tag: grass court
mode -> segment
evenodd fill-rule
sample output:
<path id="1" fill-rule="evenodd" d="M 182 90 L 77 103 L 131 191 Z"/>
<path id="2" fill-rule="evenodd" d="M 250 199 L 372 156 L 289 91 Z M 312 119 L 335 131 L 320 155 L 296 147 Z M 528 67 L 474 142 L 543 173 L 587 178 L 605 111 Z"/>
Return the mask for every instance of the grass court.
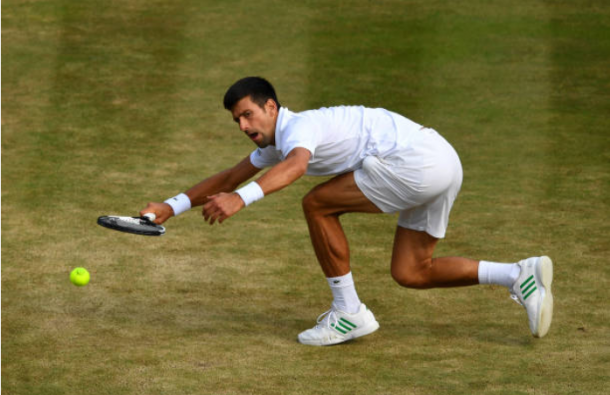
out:
<path id="1" fill-rule="evenodd" d="M 609 254 L 610 244 L 610 7 L 606 1 L 412 0 L 298 1 L 4 0 L 2 8 L 2 392 L 7 395 L 114 394 L 601 394 L 607 391 L 610 366 Z M 504 288 L 488 286 L 420 291 L 400 288 L 389 276 L 389 263 L 396 218 L 388 215 L 347 215 L 342 220 L 352 248 L 352 269 L 360 297 L 373 310 L 382 327 L 375 334 L 344 345 L 318 349 L 297 344 L 296 334 L 310 327 L 331 302 L 331 293 L 315 260 L 299 199 L 322 179 L 309 177 L 249 207 L 220 226 L 209 227 L 195 210 L 169 221 L 164 238 L 147 238 L 115 233 L 95 225 L 97 216 L 108 214 L 135 215 L 149 201 L 162 201 L 244 158 L 255 147 L 241 134 L 221 104 L 227 86 L 247 74 L 265 76 L 275 85 L 281 104 L 295 111 L 344 104 L 384 107 L 441 132 L 459 152 L 464 168 L 464 183 L 452 215 L 446 239 L 437 246 L 437 254 L 510 262 L 534 255 L 548 254 L 555 262 L 555 316 L 549 335 L 539 341 L 530 335 L 524 310 L 512 301 Z M 69 283 L 69 271 L 84 265 L 93 275 L 89 286 L 78 288 Z"/>

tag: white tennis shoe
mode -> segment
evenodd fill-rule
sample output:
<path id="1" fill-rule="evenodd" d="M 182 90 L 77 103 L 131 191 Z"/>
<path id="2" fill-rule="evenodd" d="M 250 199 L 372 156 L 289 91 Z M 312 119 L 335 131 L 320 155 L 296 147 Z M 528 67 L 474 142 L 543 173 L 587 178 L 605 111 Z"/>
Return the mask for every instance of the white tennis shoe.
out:
<path id="1" fill-rule="evenodd" d="M 527 313 L 530 329 L 534 337 L 540 338 L 546 335 L 550 327 L 553 313 L 553 296 L 551 290 L 551 286 L 553 278 L 553 264 L 550 258 L 546 256 L 529 258 L 518 263 L 521 268 L 520 275 L 512 287 L 511 292 L 511 297 L 518 303 L 524 306 Z"/>
<path id="2" fill-rule="evenodd" d="M 303 344 L 317 346 L 323 346 L 336 344 L 348 341 L 374 332 L 379 328 L 379 324 L 376 320 L 372 312 L 363 304 L 361 304 L 358 313 L 351 314 L 338 310 L 333 303 L 330 310 L 329 310 L 318 317 L 316 326 L 303 332 L 298 335 L 298 341 Z"/>

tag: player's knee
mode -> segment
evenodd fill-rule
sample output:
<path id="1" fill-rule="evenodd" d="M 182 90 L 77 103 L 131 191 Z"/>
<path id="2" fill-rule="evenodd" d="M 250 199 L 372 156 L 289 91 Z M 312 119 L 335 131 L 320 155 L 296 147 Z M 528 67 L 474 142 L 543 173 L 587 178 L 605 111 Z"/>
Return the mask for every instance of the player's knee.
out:
<path id="1" fill-rule="evenodd" d="M 429 264 L 425 261 L 415 265 L 405 268 L 404 266 L 398 267 L 393 265 L 391 273 L 394 280 L 400 285 L 407 288 L 418 289 L 427 289 L 431 287 Z"/>
<path id="2" fill-rule="evenodd" d="M 317 188 L 314 188 L 302 198 L 302 207 L 305 215 L 312 215 L 320 211 L 321 207 L 320 201 Z"/>
<path id="3" fill-rule="evenodd" d="M 315 204 L 315 201 L 310 192 L 302 198 L 302 206 L 303 210 L 306 215 L 313 211 L 313 208 Z"/>

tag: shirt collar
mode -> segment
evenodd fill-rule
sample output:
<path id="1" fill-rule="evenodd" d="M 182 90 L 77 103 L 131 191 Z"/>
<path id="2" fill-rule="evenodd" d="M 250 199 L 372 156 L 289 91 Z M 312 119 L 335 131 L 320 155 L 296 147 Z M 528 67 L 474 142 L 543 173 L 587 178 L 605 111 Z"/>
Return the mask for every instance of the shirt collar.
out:
<path id="1" fill-rule="evenodd" d="M 280 107 L 276 123 L 275 134 L 275 149 L 279 151 L 281 148 L 280 143 L 282 134 L 287 125 L 289 121 L 292 117 L 294 113 L 288 109 L 284 107 Z"/>

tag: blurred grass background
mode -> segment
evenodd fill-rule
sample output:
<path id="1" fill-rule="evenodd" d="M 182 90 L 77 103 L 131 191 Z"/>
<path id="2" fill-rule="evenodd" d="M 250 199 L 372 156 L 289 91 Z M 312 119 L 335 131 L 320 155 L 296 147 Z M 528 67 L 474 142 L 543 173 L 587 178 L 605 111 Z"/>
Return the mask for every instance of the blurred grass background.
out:
<path id="1" fill-rule="evenodd" d="M 8 394 L 293 394 L 600 394 L 605 392 L 610 364 L 608 296 L 610 113 L 610 7 L 603 1 L 341 1 L 125 1 L 9 0 L 2 4 L 2 391 Z M 437 253 L 505 261 L 546 253 L 555 260 L 556 312 L 550 334 L 540 341 L 530 337 L 524 312 L 500 286 L 421 291 L 401 289 L 389 276 L 390 249 L 396 220 L 393 216 L 348 215 L 343 222 L 352 246 L 353 270 L 360 297 L 374 311 L 382 327 L 376 334 L 345 345 L 321 349 L 297 345 L 295 337 L 329 306 L 331 295 L 316 263 L 300 208 L 300 198 L 321 179 L 309 177 L 249 208 L 220 226 L 208 227 L 195 210 L 167 223 L 168 235 L 157 240 L 107 232 L 93 223 L 99 214 L 136 214 L 147 202 L 165 199 L 243 158 L 254 147 L 237 130 L 220 102 L 229 84 L 246 75 L 261 75 L 273 81 L 282 104 L 295 111 L 344 103 L 387 108 L 440 131 L 459 151 L 465 170 L 464 186 L 452 214 L 447 239 L 438 245 Z M 68 283 L 69 271 L 78 265 L 90 269 L 92 282 L 79 289 Z"/>

